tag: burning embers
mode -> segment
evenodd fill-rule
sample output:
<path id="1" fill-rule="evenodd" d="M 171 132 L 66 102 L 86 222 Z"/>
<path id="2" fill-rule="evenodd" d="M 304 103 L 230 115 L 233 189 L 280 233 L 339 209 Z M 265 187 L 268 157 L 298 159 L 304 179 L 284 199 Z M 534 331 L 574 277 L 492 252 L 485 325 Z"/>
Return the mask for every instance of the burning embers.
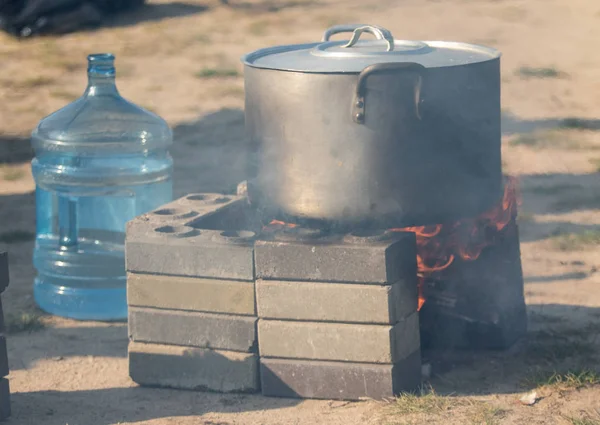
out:
<path id="1" fill-rule="evenodd" d="M 433 274 L 445 270 L 457 259 L 472 261 L 478 259 L 485 247 L 495 244 L 497 237 L 503 230 L 516 216 L 516 209 L 518 201 L 517 186 L 517 178 L 508 176 L 505 186 L 505 190 L 502 201 L 493 208 L 477 217 L 458 221 L 453 223 L 389 229 L 395 232 L 415 232 L 417 241 L 417 259 L 419 283 L 419 311 L 426 301 L 423 288 L 425 280 Z"/>

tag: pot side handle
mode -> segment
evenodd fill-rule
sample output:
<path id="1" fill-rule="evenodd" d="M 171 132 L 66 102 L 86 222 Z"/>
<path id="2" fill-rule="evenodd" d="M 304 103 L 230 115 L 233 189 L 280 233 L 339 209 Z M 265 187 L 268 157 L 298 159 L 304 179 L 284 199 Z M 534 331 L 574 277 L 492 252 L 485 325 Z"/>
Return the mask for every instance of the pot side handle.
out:
<path id="1" fill-rule="evenodd" d="M 352 116 L 354 121 L 359 124 L 364 124 L 365 120 L 365 113 L 366 84 L 368 77 L 378 72 L 393 71 L 404 71 L 408 73 L 415 73 L 417 76 L 417 81 L 415 85 L 414 101 L 416 118 L 421 119 L 419 106 L 423 74 L 425 67 L 417 63 L 407 62 L 401 63 L 384 63 L 374 64 L 367 67 L 359 74 L 352 108 Z"/>

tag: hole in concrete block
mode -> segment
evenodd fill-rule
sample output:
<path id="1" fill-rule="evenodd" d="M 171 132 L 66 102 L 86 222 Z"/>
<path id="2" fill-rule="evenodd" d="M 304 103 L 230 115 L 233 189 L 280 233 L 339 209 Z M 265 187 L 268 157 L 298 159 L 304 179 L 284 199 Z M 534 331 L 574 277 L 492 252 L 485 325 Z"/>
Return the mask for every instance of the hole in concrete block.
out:
<path id="1" fill-rule="evenodd" d="M 166 235 L 173 236 L 181 238 L 195 236 L 200 234 L 199 230 L 186 226 L 173 226 L 169 225 L 167 226 L 162 226 L 154 229 L 156 233 L 161 233 Z"/>
<path id="2" fill-rule="evenodd" d="M 197 214 L 196 212 L 191 210 L 179 208 L 163 208 L 165 209 L 160 209 L 152 213 L 159 216 L 165 216 L 165 217 L 169 216 L 175 218 L 186 218 L 191 217 Z"/>
<path id="3" fill-rule="evenodd" d="M 228 197 L 221 197 L 216 199 L 213 202 L 216 204 L 220 204 L 228 202 L 232 199 Z"/>
<path id="4" fill-rule="evenodd" d="M 245 230 L 241 230 L 239 231 L 227 231 L 221 232 L 221 236 L 229 238 L 250 238 L 255 236 L 255 232 Z"/>
<path id="5" fill-rule="evenodd" d="M 203 201 L 207 199 L 206 195 L 198 194 L 194 194 L 186 197 L 187 200 L 194 201 Z"/>

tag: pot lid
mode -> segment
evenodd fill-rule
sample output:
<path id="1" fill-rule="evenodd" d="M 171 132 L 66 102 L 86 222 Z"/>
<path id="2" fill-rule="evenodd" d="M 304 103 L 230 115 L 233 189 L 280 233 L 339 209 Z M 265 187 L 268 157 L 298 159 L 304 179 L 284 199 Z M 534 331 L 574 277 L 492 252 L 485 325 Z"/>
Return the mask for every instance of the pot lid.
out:
<path id="1" fill-rule="evenodd" d="M 318 43 L 279 46 L 261 49 L 246 55 L 242 59 L 246 65 L 257 68 L 313 73 L 359 73 L 365 68 L 373 64 L 407 62 L 419 64 L 427 68 L 433 68 L 466 65 L 492 60 L 500 57 L 500 52 L 492 48 L 467 43 L 440 41 L 418 41 L 396 40 L 388 30 L 374 25 L 339 25 L 329 29 L 324 33 L 322 42 Z M 350 41 L 328 41 L 334 33 L 353 32 Z M 359 40 L 361 34 L 366 32 L 373 34 L 377 40 Z"/>

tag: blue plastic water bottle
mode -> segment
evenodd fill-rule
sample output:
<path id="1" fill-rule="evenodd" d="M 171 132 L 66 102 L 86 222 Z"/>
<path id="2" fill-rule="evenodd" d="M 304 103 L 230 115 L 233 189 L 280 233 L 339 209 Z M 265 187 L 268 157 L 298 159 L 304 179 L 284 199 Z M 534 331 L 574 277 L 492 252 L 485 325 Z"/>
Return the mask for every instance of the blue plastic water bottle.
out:
<path id="1" fill-rule="evenodd" d="M 163 119 L 127 101 L 120 96 L 115 84 L 114 56 L 110 54 L 93 54 L 88 57 L 88 87 L 81 98 L 43 119 L 32 133 L 32 145 L 36 155 L 31 164 L 36 186 L 36 207 L 37 235 L 33 261 L 38 274 L 34 284 L 34 297 L 40 308 L 54 315 L 84 320 L 121 320 L 127 317 L 124 245 L 126 222 L 172 200 L 172 159 L 168 151 L 172 141 L 172 131 Z"/>

